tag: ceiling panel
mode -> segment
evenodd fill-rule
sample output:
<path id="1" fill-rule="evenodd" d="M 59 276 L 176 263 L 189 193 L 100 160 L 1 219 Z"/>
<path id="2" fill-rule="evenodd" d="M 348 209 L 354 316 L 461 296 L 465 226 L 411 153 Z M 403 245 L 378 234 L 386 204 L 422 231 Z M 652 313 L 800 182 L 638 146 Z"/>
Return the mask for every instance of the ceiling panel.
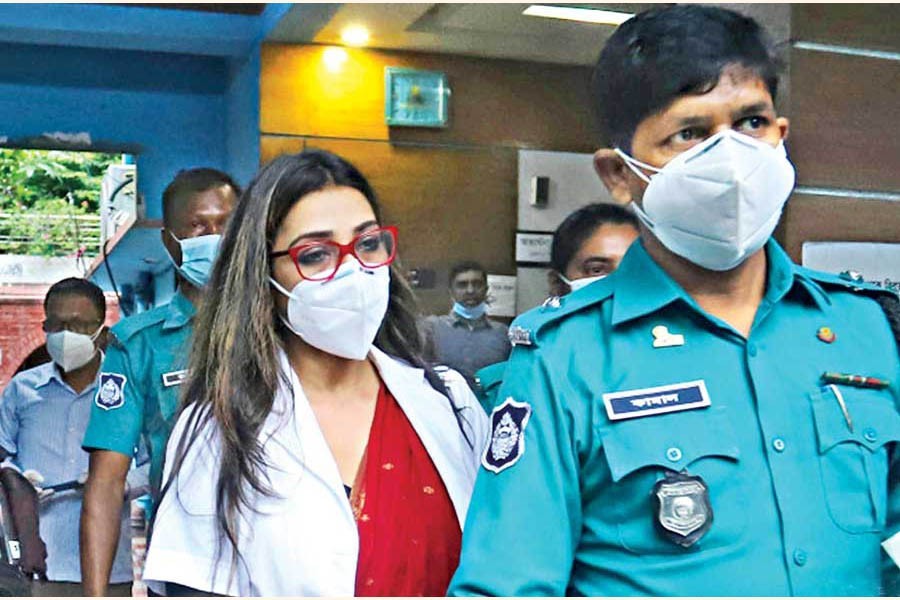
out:
<path id="1" fill-rule="evenodd" d="M 365 25 L 372 34 L 368 46 L 373 48 L 427 52 L 569 64 L 589 65 L 594 63 L 602 47 L 615 28 L 610 26 L 525 16 L 521 12 L 531 4 L 490 3 L 428 4 L 416 3 L 390 4 L 361 3 L 337 5 L 296 5 L 270 36 L 268 42 L 339 44 L 342 30 L 349 25 Z M 579 4 L 587 8 L 604 8 L 627 12 L 635 12 L 647 9 L 649 4 Z"/>

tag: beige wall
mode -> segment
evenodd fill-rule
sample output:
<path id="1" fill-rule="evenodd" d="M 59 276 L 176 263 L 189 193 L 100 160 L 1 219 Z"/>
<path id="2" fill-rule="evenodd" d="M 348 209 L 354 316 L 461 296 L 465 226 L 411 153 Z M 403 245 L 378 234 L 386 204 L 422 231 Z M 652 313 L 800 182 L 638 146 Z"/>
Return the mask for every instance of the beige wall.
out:
<path id="1" fill-rule="evenodd" d="M 799 263 L 803 241 L 855 241 L 900 242 L 900 201 L 867 197 L 865 193 L 885 193 L 900 198 L 900 138 L 897 134 L 900 117 L 900 61 L 896 60 L 900 51 L 900 7 L 893 5 L 796 4 L 791 7 L 792 44 L 788 56 L 790 63 L 791 128 L 789 148 L 797 169 L 799 189 L 788 204 L 778 235 L 793 258 Z M 895 53 L 894 57 L 859 56 L 803 48 L 804 43 Z M 838 197 L 814 193 L 819 188 L 836 193 Z"/>

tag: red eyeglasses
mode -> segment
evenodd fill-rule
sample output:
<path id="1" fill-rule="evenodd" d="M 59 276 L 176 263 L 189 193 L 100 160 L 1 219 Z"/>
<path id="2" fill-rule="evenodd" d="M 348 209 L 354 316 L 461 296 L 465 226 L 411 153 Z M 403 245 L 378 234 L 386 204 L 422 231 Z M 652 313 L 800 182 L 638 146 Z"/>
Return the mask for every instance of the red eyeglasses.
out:
<path id="1" fill-rule="evenodd" d="M 303 243 L 285 250 L 271 253 L 269 257 L 274 258 L 289 255 L 302 278 L 311 281 L 327 281 L 334 277 L 345 256 L 349 254 L 355 257 L 363 267 L 372 268 L 384 266 L 393 262 L 396 254 L 398 232 L 396 226 L 388 226 L 360 233 L 349 244 L 342 244 L 329 240 Z"/>

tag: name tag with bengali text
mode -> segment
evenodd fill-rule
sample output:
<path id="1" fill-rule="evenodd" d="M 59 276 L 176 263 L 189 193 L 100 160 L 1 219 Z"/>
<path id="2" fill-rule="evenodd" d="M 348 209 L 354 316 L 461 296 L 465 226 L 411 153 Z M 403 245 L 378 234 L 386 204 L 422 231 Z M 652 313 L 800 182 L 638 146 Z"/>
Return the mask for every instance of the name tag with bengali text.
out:
<path id="1" fill-rule="evenodd" d="M 704 380 L 698 380 L 667 385 L 602 394 L 608 417 L 612 421 L 656 415 L 687 410 L 691 410 L 710 406 L 710 401 Z"/>

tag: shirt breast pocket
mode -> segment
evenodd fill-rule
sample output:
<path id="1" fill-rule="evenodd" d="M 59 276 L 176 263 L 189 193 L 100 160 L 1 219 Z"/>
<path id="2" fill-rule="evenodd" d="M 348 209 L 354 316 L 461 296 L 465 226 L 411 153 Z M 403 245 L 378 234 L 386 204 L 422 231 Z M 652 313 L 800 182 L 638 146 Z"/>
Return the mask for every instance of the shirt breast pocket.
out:
<path id="1" fill-rule="evenodd" d="M 886 518 L 889 457 L 888 445 L 900 441 L 900 417 L 891 391 L 828 385 L 809 394 L 817 436 L 821 481 L 829 512 L 837 526 L 850 533 L 878 532 L 884 528 Z"/>
<path id="2" fill-rule="evenodd" d="M 612 485 L 602 510 L 607 513 L 606 520 L 615 526 L 621 546 L 630 551 L 642 554 L 679 554 L 732 545 L 740 539 L 746 526 L 745 504 L 740 466 L 740 454 L 727 413 L 722 406 L 704 409 L 664 414 L 609 423 L 600 434 L 612 477 Z M 653 496 L 654 485 L 669 471 L 680 472 L 684 470 L 691 476 L 700 476 L 706 484 L 713 513 L 712 526 L 701 539 L 687 549 L 668 540 L 658 529 L 656 505 Z"/>

